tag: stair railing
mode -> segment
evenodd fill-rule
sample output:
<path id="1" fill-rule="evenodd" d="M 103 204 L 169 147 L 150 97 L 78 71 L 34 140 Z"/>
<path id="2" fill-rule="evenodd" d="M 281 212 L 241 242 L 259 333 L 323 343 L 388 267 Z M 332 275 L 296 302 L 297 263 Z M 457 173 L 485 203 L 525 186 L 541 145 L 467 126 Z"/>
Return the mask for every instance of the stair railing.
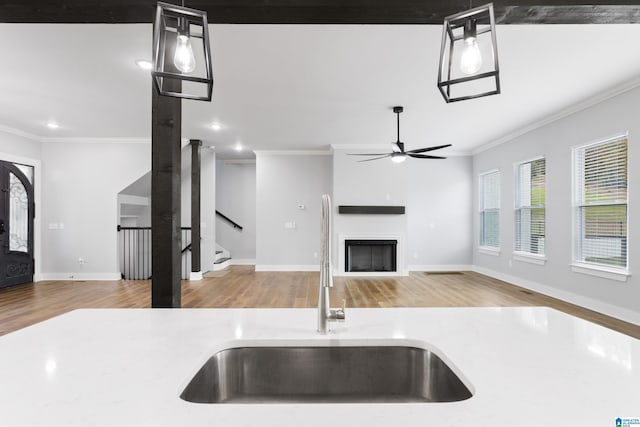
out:
<path id="1" fill-rule="evenodd" d="M 122 279 L 129 280 L 147 280 L 151 279 L 152 268 L 151 245 L 151 227 L 125 227 L 117 225 L 118 236 L 119 258 L 120 270 Z M 182 272 L 181 276 L 184 280 L 189 278 L 191 267 L 191 227 L 181 227 L 181 236 L 182 242 L 185 247 L 181 250 L 182 258 Z"/>
<path id="2" fill-rule="evenodd" d="M 233 228 L 237 229 L 240 231 L 244 230 L 242 229 L 244 228 L 228 217 L 217 210 L 215 212 L 217 216 L 218 216 L 229 223 L 229 224 L 233 226 Z"/>

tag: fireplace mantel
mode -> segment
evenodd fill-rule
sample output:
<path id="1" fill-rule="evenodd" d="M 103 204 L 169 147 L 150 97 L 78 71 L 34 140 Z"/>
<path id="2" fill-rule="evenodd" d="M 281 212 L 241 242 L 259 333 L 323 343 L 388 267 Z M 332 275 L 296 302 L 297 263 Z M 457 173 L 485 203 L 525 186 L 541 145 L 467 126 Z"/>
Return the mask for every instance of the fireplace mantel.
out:
<path id="1" fill-rule="evenodd" d="M 338 214 L 390 214 L 401 215 L 405 214 L 405 206 L 385 206 L 363 205 L 340 205 L 338 208 Z"/>

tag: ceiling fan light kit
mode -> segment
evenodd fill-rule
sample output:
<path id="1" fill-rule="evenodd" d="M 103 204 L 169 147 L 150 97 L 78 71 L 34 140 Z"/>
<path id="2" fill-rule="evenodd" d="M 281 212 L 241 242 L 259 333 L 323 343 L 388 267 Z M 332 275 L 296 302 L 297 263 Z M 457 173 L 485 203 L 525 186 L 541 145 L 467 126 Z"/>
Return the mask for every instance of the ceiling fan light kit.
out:
<path id="1" fill-rule="evenodd" d="M 362 156 L 376 156 L 372 158 L 358 161 L 359 162 L 366 162 L 389 157 L 395 163 L 401 163 L 405 161 L 407 157 L 426 159 L 445 159 L 446 157 L 419 154 L 445 148 L 451 146 L 450 144 L 441 145 L 406 151 L 404 148 L 404 143 L 400 141 L 400 115 L 403 111 L 403 106 L 394 106 L 393 111 L 397 117 L 397 141 L 393 143 L 392 149 L 392 153 L 351 153 L 347 155 Z"/>
<path id="2" fill-rule="evenodd" d="M 478 98 L 500 93 L 499 69 L 493 3 L 485 5 L 448 16 L 444 20 L 438 74 L 438 88 L 447 103 Z"/>
<path id="3" fill-rule="evenodd" d="M 153 65 L 152 74 L 155 88 L 160 95 L 196 100 L 211 101 L 212 97 L 213 79 L 207 16 L 206 12 L 162 2 L 158 2 L 153 27 Z"/>

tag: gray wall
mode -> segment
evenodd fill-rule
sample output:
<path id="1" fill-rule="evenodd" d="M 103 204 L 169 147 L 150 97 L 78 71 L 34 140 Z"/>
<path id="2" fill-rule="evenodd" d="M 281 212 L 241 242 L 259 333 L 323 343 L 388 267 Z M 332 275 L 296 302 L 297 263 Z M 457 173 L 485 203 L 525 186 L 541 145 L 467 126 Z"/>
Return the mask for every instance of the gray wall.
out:
<path id="1" fill-rule="evenodd" d="M 118 279 L 120 275 L 117 256 L 118 192 L 150 169 L 150 144 L 128 143 L 47 143 L 42 144 L 43 206 L 43 251 L 42 270 L 44 279 L 91 278 Z M 64 224 L 64 229 L 50 229 L 49 224 Z M 77 262 L 80 256 L 86 261 L 82 266 Z"/>
<path id="2" fill-rule="evenodd" d="M 256 258 L 256 163 L 237 163 L 218 160 L 216 164 L 216 209 L 243 227 L 242 231 L 236 229 L 226 221 L 216 216 L 216 229 L 217 243 L 230 252 L 234 262 L 245 263 L 254 263 Z"/>
<path id="3" fill-rule="evenodd" d="M 408 160 L 408 198 L 407 205 L 408 239 L 408 262 L 410 270 L 450 270 L 469 269 L 472 263 L 472 223 L 474 210 L 472 206 L 472 158 L 468 156 L 452 156 L 445 160 Z"/>
<path id="4" fill-rule="evenodd" d="M 640 264 L 640 233 L 636 232 L 640 219 L 640 210 L 634 206 L 640 195 L 640 188 L 637 184 L 640 155 L 636 139 L 640 134 L 640 122 L 638 118 L 638 106 L 640 102 L 640 88 L 636 88 L 532 131 L 509 142 L 481 152 L 474 156 L 474 261 L 479 271 L 590 307 L 618 317 L 626 310 L 626 318 L 640 320 L 640 277 L 633 275 L 623 282 L 572 272 L 572 158 L 571 147 L 624 133 L 629 131 L 629 269 L 633 274 Z M 547 260 L 546 265 L 535 265 L 512 259 L 514 235 L 514 163 L 541 155 L 545 155 L 547 176 L 546 254 Z M 501 216 L 500 220 L 501 252 L 498 257 L 477 252 L 479 230 L 478 199 L 478 174 L 492 169 L 499 169 L 501 173 Z"/>
<path id="5" fill-rule="evenodd" d="M 318 269 L 320 246 L 320 217 L 321 195 L 325 193 L 331 194 L 331 182 L 332 178 L 331 155 L 280 155 L 257 153 L 256 170 L 257 189 L 256 218 L 256 269 Z M 296 229 L 285 229 L 286 222 L 295 222 Z M 305 209 L 301 210 L 297 209 L 297 204 L 305 204 Z"/>

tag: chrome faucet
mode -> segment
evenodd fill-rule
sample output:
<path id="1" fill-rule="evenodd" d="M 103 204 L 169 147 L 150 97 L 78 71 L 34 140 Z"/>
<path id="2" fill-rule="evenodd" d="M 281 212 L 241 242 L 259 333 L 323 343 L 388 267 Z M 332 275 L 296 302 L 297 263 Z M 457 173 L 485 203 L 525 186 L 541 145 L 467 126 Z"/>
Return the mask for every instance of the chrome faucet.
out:
<path id="1" fill-rule="evenodd" d="M 333 280 L 331 262 L 331 201 L 329 195 L 325 194 L 322 197 L 321 222 L 321 255 L 320 278 L 318 302 L 318 332 L 322 334 L 328 333 L 330 329 L 329 324 L 330 321 L 345 321 L 345 300 L 341 309 L 330 309 L 330 303 L 329 288 L 333 286 Z"/>

